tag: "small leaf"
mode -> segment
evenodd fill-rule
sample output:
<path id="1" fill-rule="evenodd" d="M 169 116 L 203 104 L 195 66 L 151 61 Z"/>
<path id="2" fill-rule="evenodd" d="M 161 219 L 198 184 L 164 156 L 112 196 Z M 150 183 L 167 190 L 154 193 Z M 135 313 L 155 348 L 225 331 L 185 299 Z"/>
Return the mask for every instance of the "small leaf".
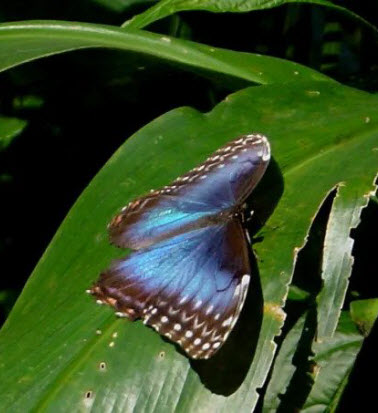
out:
<path id="1" fill-rule="evenodd" d="M 31 95 L 25 95 L 23 96 L 15 97 L 13 100 L 13 105 L 14 109 L 19 110 L 29 110 L 38 109 L 42 107 L 44 103 L 44 99 L 39 96 Z"/>
<path id="2" fill-rule="evenodd" d="M 370 332 L 373 326 L 377 319 L 378 315 L 378 300 L 377 298 L 371 299 L 357 300 L 352 302 L 350 306 L 351 310 L 351 316 L 353 320 L 356 324 L 362 333 L 367 336 Z"/>
<path id="3" fill-rule="evenodd" d="M 305 301 L 310 297 L 310 293 L 292 284 L 289 289 L 288 298 L 289 300 L 298 301 Z"/>
<path id="4" fill-rule="evenodd" d="M 18 118 L 10 117 L 0 116 L 0 151 L 6 149 L 16 137 L 20 135 L 28 123 L 24 120 Z"/>

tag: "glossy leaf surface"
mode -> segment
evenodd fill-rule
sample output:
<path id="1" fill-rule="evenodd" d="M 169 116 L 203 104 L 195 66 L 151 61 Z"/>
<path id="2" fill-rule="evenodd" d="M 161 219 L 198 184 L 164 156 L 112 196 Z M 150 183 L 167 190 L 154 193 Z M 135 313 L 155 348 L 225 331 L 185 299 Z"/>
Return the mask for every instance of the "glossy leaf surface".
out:
<path id="1" fill-rule="evenodd" d="M 311 79 L 316 80 L 330 80 L 329 78 L 315 71 L 298 64 L 276 58 L 215 48 L 192 42 L 138 30 L 123 30 L 116 27 L 95 24 L 60 21 L 26 21 L 0 24 L 0 71 L 40 58 L 64 52 L 87 48 L 109 48 L 142 53 L 179 64 L 196 70 L 203 69 L 214 75 L 224 74 L 260 84 L 293 80 Z"/>
<path id="2" fill-rule="evenodd" d="M 206 115 L 187 108 L 173 110 L 152 122 L 129 139 L 114 155 L 86 189 L 67 216 L 38 265 L 0 334 L 0 375 L 1 409 L 7 411 L 27 410 L 66 411 L 68 406 L 97 411 L 166 411 L 251 411 L 259 399 L 256 389 L 264 385 L 275 351 L 274 336 L 278 335 L 284 319 L 283 305 L 293 269 L 295 252 L 303 244 L 310 224 L 320 204 L 330 190 L 341 183 L 355 194 L 347 208 L 354 208 L 356 201 L 372 191 L 377 162 L 378 120 L 377 97 L 329 82 L 292 82 L 284 85 L 272 85 L 248 88 L 232 95 Z M 133 323 L 116 319 L 112 310 L 98 306 L 84 292 L 113 258 L 126 254 L 113 248 L 107 242 L 106 225 L 112 216 L 133 198 L 167 183 L 197 164 L 214 150 L 237 135 L 254 131 L 266 134 L 271 141 L 273 158 L 272 166 L 255 194 L 257 205 L 268 207 L 278 201 L 278 205 L 260 232 L 263 241 L 255 245 L 262 291 L 259 295 L 258 276 L 252 285 L 250 298 L 227 348 L 216 357 L 206 362 L 190 361 L 156 333 L 139 322 Z M 256 303 L 259 296 L 264 300 L 264 313 L 261 321 Z M 258 336 L 257 349 L 252 345 Z"/>

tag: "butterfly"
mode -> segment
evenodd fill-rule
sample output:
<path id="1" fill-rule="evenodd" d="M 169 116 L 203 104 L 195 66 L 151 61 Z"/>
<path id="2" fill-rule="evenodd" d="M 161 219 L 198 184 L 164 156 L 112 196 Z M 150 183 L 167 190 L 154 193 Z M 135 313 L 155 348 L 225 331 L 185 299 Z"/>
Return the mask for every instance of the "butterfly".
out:
<path id="1" fill-rule="evenodd" d="M 88 292 L 94 296 L 99 304 L 105 303 L 114 307 L 118 316 L 135 320 L 140 318 L 162 335 L 179 344 L 189 357 L 196 359 L 207 359 L 214 355 L 223 345 L 237 321 L 246 297 L 251 275 L 248 244 L 243 226 L 245 211 L 245 201 L 262 177 L 270 161 L 270 144 L 264 135 L 257 133 L 240 136 L 215 152 L 201 164 L 159 190 L 155 190 L 129 203 L 108 225 L 110 240 L 115 246 L 135 250 L 125 258 L 116 261 L 104 272 Z"/>

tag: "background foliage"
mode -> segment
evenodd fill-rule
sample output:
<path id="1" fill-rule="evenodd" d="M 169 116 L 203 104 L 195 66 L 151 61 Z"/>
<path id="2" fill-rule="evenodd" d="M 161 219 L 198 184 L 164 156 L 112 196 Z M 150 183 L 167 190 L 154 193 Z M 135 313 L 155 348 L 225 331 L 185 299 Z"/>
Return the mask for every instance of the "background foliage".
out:
<path id="1" fill-rule="evenodd" d="M 289 411 L 299 406 L 311 412 L 318 404 L 331 410 L 352 405 L 356 391 L 360 396 L 359 407 L 373 399 L 372 385 L 362 378 L 373 363 L 376 328 L 364 342 L 374 323 L 378 293 L 374 281 L 374 253 L 376 249 L 377 203 L 374 197 L 363 211 L 361 224 L 352 233 L 355 245 L 350 244 L 349 229 L 357 225 L 360 209 L 366 202 L 377 168 L 368 151 L 354 145 L 354 138 L 373 149 L 377 147 L 375 96 L 344 88 L 324 76 L 374 94 L 377 88 L 376 29 L 377 6 L 368 2 L 321 2 L 315 5 L 292 2 L 205 2 L 199 11 L 197 2 L 100 0 L 54 3 L 44 1 L 2 2 L 0 16 L 3 21 L 40 19 L 36 23 L 2 26 L 0 34 L 0 65 L 2 69 L 60 50 L 79 49 L 16 67 L 0 75 L 0 187 L 3 204 L 0 245 L 3 275 L 0 280 L 0 306 L 4 322 L 29 275 L 76 199 L 125 138 L 149 124 L 125 144 L 76 203 L 34 274 L 2 332 L 2 400 L 8 408 L 63 409 L 69 402 L 101 410 L 101 403 L 132 409 L 131 404 L 106 394 L 108 387 L 120 396 L 129 393 L 130 398 L 143 388 L 137 409 L 152 411 L 165 403 L 184 412 L 210 402 L 226 408 L 231 402 L 249 409 L 258 401 L 254 391 L 268 378 L 258 403 L 258 410 Z M 256 245 L 264 298 L 278 291 L 283 297 L 293 261 L 287 257 L 284 280 L 271 280 L 272 265 L 282 269 L 283 247 L 274 252 L 287 221 L 288 253 L 302 244 L 311 220 L 327 191 L 334 188 L 314 220 L 305 248 L 300 252 L 286 308 L 288 315 L 273 368 L 269 374 L 269 357 L 273 357 L 273 350 L 258 350 L 249 374 L 240 389 L 219 390 L 219 384 L 208 384 L 219 370 L 190 364 L 170 345 L 142 326 L 115 322 L 112 313 L 82 299 L 81 293 L 116 253 L 106 244 L 105 223 L 129 198 L 168 181 L 202 159 L 204 155 L 240 131 L 240 123 L 245 130 L 261 130 L 271 135 L 276 163 L 285 180 L 284 194 L 271 221 L 255 235 L 265 239 Z M 303 223 L 297 234 L 285 205 L 302 207 L 294 195 L 314 186 L 322 180 L 319 196 L 310 193 L 303 204 Z M 351 248 L 356 261 L 339 323 L 337 305 L 327 291 L 339 291 L 336 300 L 342 306 L 350 268 Z M 294 174 L 301 186 L 290 181 L 290 168 L 310 163 L 307 181 Z M 71 23 L 43 23 L 41 19 L 91 22 L 114 27 L 76 25 L 74 37 Z M 101 399 L 85 398 L 87 389 L 102 387 Z M 175 148 L 182 146 L 188 156 L 177 166 Z M 118 353 L 110 355 L 108 345 L 117 334 Z M 96 377 L 102 359 L 109 360 L 105 374 Z M 150 124 L 154 118 L 183 105 L 196 109 L 175 110 Z M 314 340 L 316 327 L 323 336 L 333 336 L 325 342 Z M 182 388 L 178 402 L 171 390 L 182 381 Z M 355 198 L 354 215 L 342 214 Z M 136 361 L 125 368 L 121 362 L 133 354 Z M 327 266 L 335 252 L 340 268 Z M 343 275 L 327 283 L 327 275 L 337 272 Z M 335 186 L 341 180 L 353 183 L 345 189 Z M 78 50 L 82 47 L 102 46 L 112 49 Z M 363 348 L 351 377 L 350 372 L 362 344 Z M 252 84 L 258 85 L 234 95 L 227 95 Z M 240 55 L 223 49 L 263 54 Z M 282 319 L 277 318 L 273 330 L 278 333 Z M 321 153 L 321 168 L 312 157 Z M 134 30 L 148 24 L 149 33 Z M 323 316 L 333 305 L 332 318 Z M 26 351 L 38 342 L 36 353 Z M 346 177 L 345 170 L 361 171 Z M 327 174 L 318 180 L 322 167 Z M 73 319 L 68 330 L 61 327 Z M 280 176 L 272 171 L 273 183 Z M 25 392 L 33 381 L 34 391 Z M 253 114 L 243 109 L 255 106 Z M 263 193 L 256 198 L 265 204 Z M 210 398 L 209 391 L 222 397 Z M 345 395 L 339 399 L 349 380 Z M 167 372 L 176 372 L 170 380 Z M 265 189 L 273 187 L 266 180 Z"/>

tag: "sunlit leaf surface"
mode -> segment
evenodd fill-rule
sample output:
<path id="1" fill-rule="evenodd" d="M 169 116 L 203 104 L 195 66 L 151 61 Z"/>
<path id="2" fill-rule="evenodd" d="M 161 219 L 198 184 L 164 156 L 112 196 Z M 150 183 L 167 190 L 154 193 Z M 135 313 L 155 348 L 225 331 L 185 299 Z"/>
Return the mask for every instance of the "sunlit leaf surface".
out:
<path id="1" fill-rule="evenodd" d="M 35 270 L 0 334 L 0 411 L 40 410 L 53 412 L 91 408 L 95 411 L 157 411 L 208 412 L 251 411 L 258 400 L 256 389 L 264 385 L 275 351 L 274 336 L 278 335 L 285 316 L 282 308 L 293 269 L 296 248 L 303 244 L 311 222 L 320 204 L 330 190 L 341 183 L 355 194 L 345 209 L 354 208 L 356 201 L 372 191 L 377 162 L 378 122 L 377 97 L 330 82 L 299 82 L 252 87 L 231 95 L 206 115 L 188 108 L 173 110 L 150 123 L 125 142 L 93 180 L 70 211 Z M 252 201 L 257 216 L 268 220 L 259 232 L 260 242 L 254 245 L 258 258 L 250 295 L 235 331 L 219 354 L 208 361 L 191 362 L 171 344 L 141 323 L 116 319 L 111 309 L 98 306 L 84 292 L 113 258 L 127 254 L 108 245 L 106 226 L 111 217 L 134 197 L 165 184 L 198 163 L 219 146 L 240 134 L 255 131 L 265 133 L 271 141 L 273 160 Z"/>
<path id="2" fill-rule="evenodd" d="M 254 54 L 237 52 L 207 46 L 192 42 L 138 30 L 123 30 L 116 27 L 95 24 L 58 21 L 29 21 L 0 24 L 0 71 L 4 70 L 29 61 L 59 53 L 86 48 L 109 48 L 142 53 L 179 64 L 191 70 L 205 70 L 210 75 L 216 76 L 221 74 L 235 77 L 260 84 L 308 79 L 331 81 L 328 77 L 301 65 L 280 59 Z"/>

